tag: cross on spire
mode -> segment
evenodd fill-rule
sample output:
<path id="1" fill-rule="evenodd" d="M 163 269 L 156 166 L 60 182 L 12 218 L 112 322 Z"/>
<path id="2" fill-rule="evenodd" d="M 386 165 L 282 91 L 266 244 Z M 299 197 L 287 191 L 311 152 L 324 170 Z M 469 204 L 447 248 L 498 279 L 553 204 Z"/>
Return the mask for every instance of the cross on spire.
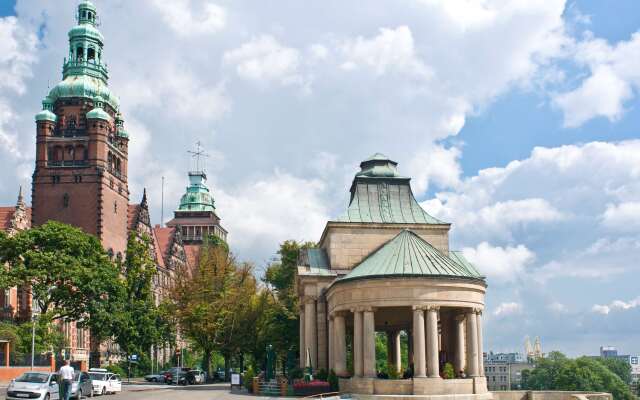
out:
<path id="1" fill-rule="evenodd" d="M 197 172 L 201 172 L 205 169 L 204 168 L 200 168 L 200 159 L 203 158 L 205 159 L 209 157 L 209 156 L 204 150 L 201 145 L 201 141 L 197 141 L 196 144 L 196 150 L 194 151 L 186 151 L 190 154 L 192 158 L 195 158 L 196 164 L 196 170 Z"/>

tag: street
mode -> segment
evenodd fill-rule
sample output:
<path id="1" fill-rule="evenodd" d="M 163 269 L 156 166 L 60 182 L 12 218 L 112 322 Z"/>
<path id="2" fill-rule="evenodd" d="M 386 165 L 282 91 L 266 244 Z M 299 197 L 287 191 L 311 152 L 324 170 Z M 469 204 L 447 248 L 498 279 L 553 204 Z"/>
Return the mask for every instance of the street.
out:
<path id="1" fill-rule="evenodd" d="M 109 395 L 105 396 L 105 400 L 141 400 L 145 399 L 162 400 L 209 400 L 214 399 L 218 400 L 239 399 L 267 399 L 267 397 L 262 397 L 252 396 L 245 393 L 230 393 L 228 382 L 223 384 L 210 384 L 179 387 L 157 384 L 123 384 L 123 392 L 113 395 Z M 6 392 L 6 385 L 0 384 L 0 400 L 4 400 Z M 94 398 L 100 398 L 99 395 Z"/>

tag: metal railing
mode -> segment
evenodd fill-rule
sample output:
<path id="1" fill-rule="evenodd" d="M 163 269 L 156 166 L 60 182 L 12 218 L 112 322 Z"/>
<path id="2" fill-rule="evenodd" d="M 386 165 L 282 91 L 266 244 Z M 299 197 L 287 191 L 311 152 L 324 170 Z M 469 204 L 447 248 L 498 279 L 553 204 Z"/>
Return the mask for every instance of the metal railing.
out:
<path id="1" fill-rule="evenodd" d="M 83 167 L 88 165 L 88 161 L 86 160 L 67 160 L 63 161 L 47 161 L 47 166 L 50 167 Z"/>

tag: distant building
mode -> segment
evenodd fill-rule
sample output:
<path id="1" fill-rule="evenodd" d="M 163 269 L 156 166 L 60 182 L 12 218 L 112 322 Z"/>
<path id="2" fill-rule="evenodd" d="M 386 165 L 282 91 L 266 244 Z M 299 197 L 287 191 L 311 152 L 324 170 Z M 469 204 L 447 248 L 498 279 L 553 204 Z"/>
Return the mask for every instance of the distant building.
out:
<path id="1" fill-rule="evenodd" d="M 610 358 L 618 359 L 627 362 L 631 367 L 631 383 L 634 385 L 640 383 L 640 355 L 620 355 L 615 347 L 609 346 L 600 346 L 600 357 L 605 359 Z"/>
<path id="2" fill-rule="evenodd" d="M 516 390 L 521 389 L 521 379 L 522 371 L 526 369 L 534 369 L 534 364 L 527 361 L 522 353 L 515 352 L 509 353 L 496 353 L 490 352 L 484 354 L 484 362 L 485 374 L 487 378 L 487 386 L 490 391 Z"/>

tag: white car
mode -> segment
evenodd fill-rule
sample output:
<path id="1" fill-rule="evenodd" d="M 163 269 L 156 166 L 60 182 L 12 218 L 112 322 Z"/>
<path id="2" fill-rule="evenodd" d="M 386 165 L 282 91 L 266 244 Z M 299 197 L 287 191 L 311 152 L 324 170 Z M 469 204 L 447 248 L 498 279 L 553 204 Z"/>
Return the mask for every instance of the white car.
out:
<path id="1" fill-rule="evenodd" d="M 59 400 L 59 394 L 58 375 L 53 373 L 31 372 L 27 372 L 12 380 L 7 388 L 6 399 L 9 400 L 33 399 L 44 400 Z"/>
<path id="2" fill-rule="evenodd" d="M 89 370 L 89 374 L 91 378 L 93 389 L 93 393 L 102 395 L 115 393 L 117 392 L 121 392 L 122 388 L 122 382 L 120 378 L 117 374 L 110 373 L 105 369 L 101 369 L 93 368 Z"/>

